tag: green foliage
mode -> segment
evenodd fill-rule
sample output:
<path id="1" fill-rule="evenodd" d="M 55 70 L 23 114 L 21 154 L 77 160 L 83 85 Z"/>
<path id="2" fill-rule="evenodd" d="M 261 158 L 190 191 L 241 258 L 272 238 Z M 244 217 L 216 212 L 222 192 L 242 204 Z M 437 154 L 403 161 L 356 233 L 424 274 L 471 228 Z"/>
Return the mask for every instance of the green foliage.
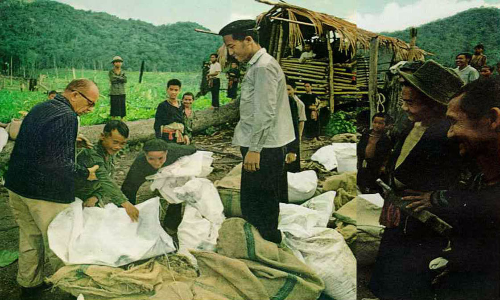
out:
<path id="1" fill-rule="evenodd" d="M 22 74 L 19 67 L 24 67 L 29 75 L 36 75 L 36 69 L 54 68 L 55 62 L 59 68 L 68 67 L 95 69 L 106 69 L 111 66 L 112 56 L 119 55 L 124 59 L 124 69 L 140 70 L 141 60 L 146 60 L 146 71 L 166 71 L 171 72 L 192 71 L 201 68 L 202 61 L 208 59 L 208 55 L 220 47 L 222 40 L 220 36 L 196 33 L 195 28 L 207 29 L 196 23 L 190 22 L 179 22 L 174 24 L 157 26 L 138 20 L 124 20 L 108 14 L 75 9 L 71 6 L 53 1 L 35 1 L 26 4 L 21 1 L 7 0 L 0 2 L 0 62 L 9 62 L 13 58 L 14 70 Z"/>
<path id="2" fill-rule="evenodd" d="M 189 91 L 195 94 L 198 90 L 201 79 L 201 73 L 166 73 L 148 72 L 144 73 L 142 83 L 138 84 L 139 72 L 127 72 L 128 82 L 126 86 L 127 121 L 154 118 L 157 106 L 166 98 L 166 84 L 169 79 L 176 78 L 182 82 L 181 94 Z M 9 86 L 10 81 L 6 79 L 7 89 L 0 90 L 0 122 L 8 122 L 13 118 L 19 117 L 19 111 L 29 111 L 35 104 L 45 101 L 47 97 L 46 93 L 14 90 L 18 88 L 20 82 L 14 81 L 12 86 Z M 93 112 L 82 116 L 81 125 L 103 124 L 108 120 L 110 111 L 109 88 L 109 80 L 106 71 L 78 70 L 77 77 L 89 78 L 96 82 L 100 91 L 99 100 Z M 59 70 L 59 76 L 55 78 L 55 70 L 44 70 L 40 72 L 48 77 L 43 83 L 49 88 L 61 92 L 72 78 L 72 73 L 67 70 Z M 193 104 L 193 110 L 201 110 L 211 106 L 210 93 L 195 100 Z M 222 105 L 232 100 L 226 97 L 226 91 L 221 89 L 220 94 L 220 101 Z M 222 88 L 227 86 L 226 79 L 221 75 Z"/>
<path id="3" fill-rule="evenodd" d="M 341 111 L 338 111 L 331 115 L 325 131 L 326 135 L 332 136 L 343 133 L 356 133 L 356 129 L 355 120 L 351 117 L 345 112 Z"/>
<path id="4" fill-rule="evenodd" d="M 492 65 L 500 61 L 500 8 L 473 8 L 450 17 L 432 22 L 418 27 L 417 44 L 420 48 L 435 54 L 427 58 L 435 60 L 447 66 L 455 66 L 455 56 L 461 52 L 469 52 L 473 54 L 473 47 L 481 42 L 485 47 L 485 53 L 487 56 L 487 64 Z M 388 33 L 381 33 L 385 35 L 398 38 L 402 40 L 409 41 L 409 30 L 404 30 Z"/>
<path id="5" fill-rule="evenodd" d="M 19 255 L 18 251 L 14 251 L 0 250 L 0 267 L 4 267 L 11 264 L 12 263 L 18 259 L 18 255 Z"/>

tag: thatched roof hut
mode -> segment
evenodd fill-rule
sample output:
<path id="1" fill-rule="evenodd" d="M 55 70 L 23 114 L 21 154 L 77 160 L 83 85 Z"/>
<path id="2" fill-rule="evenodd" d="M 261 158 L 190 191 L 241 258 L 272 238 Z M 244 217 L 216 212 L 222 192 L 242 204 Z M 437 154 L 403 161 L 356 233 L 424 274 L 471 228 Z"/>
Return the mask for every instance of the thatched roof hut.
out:
<path id="1" fill-rule="evenodd" d="M 416 47 L 411 47 L 410 44 L 396 38 L 381 35 L 359 28 L 355 24 L 328 14 L 316 12 L 297 6 L 282 2 L 274 2 L 266 0 L 255 0 L 258 2 L 273 5 L 273 8 L 257 17 L 258 24 L 267 20 L 272 20 L 284 21 L 288 23 L 288 46 L 292 49 L 300 45 L 304 42 L 304 30 L 308 27 L 315 31 L 317 36 L 328 36 L 329 32 L 334 33 L 337 37 L 341 37 L 338 46 L 340 51 L 349 52 L 354 55 L 357 49 L 369 49 L 370 45 L 370 40 L 375 37 L 378 37 L 380 45 L 390 50 L 395 54 L 395 61 L 408 60 L 409 55 L 419 60 L 423 60 L 425 55 L 430 55 L 432 54 Z"/>

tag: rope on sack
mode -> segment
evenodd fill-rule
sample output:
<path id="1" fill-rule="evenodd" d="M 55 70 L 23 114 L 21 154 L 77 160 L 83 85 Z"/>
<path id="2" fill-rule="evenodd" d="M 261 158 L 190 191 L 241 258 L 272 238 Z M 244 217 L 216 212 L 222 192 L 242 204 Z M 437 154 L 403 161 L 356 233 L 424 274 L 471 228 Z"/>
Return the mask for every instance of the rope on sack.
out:
<path id="1" fill-rule="evenodd" d="M 386 99 L 385 97 L 382 93 L 378 93 L 377 96 L 376 108 L 377 112 L 380 112 L 385 113 L 385 105 Z M 381 110 L 380 108 L 381 106 Z"/>

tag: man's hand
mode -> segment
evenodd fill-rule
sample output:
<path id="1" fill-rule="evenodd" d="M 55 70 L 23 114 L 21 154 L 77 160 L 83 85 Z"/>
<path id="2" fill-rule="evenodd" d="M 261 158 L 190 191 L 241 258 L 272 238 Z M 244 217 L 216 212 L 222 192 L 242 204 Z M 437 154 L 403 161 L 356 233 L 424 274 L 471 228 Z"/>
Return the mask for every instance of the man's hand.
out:
<path id="1" fill-rule="evenodd" d="M 184 143 L 185 145 L 189 145 L 190 144 L 190 140 L 188 136 L 186 134 L 184 137 Z"/>
<path id="2" fill-rule="evenodd" d="M 83 202 L 83 207 L 94 207 L 97 202 L 98 202 L 98 198 L 94 196 L 93 196 L 89 198 Z"/>
<path id="3" fill-rule="evenodd" d="M 260 152 L 248 151 L 244 159 L 244 163 L 243 166 L 246 171 L 250 172 L 254 172 L 260 169 Z"/>
<path id="4" fill-rule="evenodd" d="M 288 153 L 286 156 L 285 160 L 286 164 L 288 164 L 292 163 L 297 159 L 297 155 L 294 153 Z"/>
<path id="5" fill-rule="evenodd" d="M 128 201 L 125 202 L 120 205 L 124 208 L 125 208 L 126 212 L 133 222 L 137 222 L 139 217 L 139 210 L 132 204 Z"/>
<path id="6" fill-rule="evenodd" d="M 99 165 L 94 165 L 93 167 L 89 168 L 88 167 L 89 175 L 87 179 L 89 181 L 93 181 L 97 180 L 96 172 L 99 168 Z"/>
<path id="7" fill-rule="evenodd" d="M 79 134 L 76 140 L 77 142 L 77 147 L 87 148 L 89 149 L 93 147 L 93 145 L 88 138 L 87 138 L 83 135 Z"/>
<path id="8" fill-rule="evenodd" d="M 431 196 L 431 192 L 425 192 L 410 190 L 405 190 L 405 192 L 415 194 L 417 195 L 407 196 L 403 197 L 402 200 L 407 201 L 412 201 L 414 202 L 406 206 L 407 209 L 413 209 L 414 212 L 418 212 L 428 208 L 432 207 L 431 199 L 430 201 Z"/>

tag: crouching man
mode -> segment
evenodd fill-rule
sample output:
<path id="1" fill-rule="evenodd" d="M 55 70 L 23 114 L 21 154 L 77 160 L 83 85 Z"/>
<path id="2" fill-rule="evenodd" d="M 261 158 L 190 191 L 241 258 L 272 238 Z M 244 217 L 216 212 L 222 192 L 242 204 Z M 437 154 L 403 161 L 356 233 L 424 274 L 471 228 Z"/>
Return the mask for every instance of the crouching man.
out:
<path id="1" fill-rule="evenodd" d="M 76 196 L 84 201 L 84 207 L 92 207 L 99 203 L 102 205 L 111 202 L 124 208 L 132 221 L 137 221 L 139 216 L 139 211 L 127 198 L 121 191 L 120 188 L 113 179 L 114 171 L 114 156 L 126 145 L 129 134 L 129 128 L 124 122 L 116 120 L 111 120 L 105 126 L 99 142 L 91 149 L 85 149 L 76 156 L 79 163 L 85 166 L 99 165 L 99 168 L 96 173 L 98 180 L 93 182 L 81 180 L 76 180 Z"/>
<path id="2" fill-rule="evenodd" d="M 146 177 L 157 173 L 160 168 L 170 165 L 182 156 L 190 155 L 196 152 L 196 148 L 193 146 L 182 145 L 173 143 L 169 143 L 161 139 L 154 139 L 144 143 L 143 152 L 139 154 L 133 163 L 124 181 L 121 189 L 124 195 L 128 198 L 131 203 L 136 204 L 137 193 L 142 184 L 146 182 Z M 175 233 L 182 219 L 182 204 L 169 204 L 167 210 L 163 224 L 171 235 Z"/>

